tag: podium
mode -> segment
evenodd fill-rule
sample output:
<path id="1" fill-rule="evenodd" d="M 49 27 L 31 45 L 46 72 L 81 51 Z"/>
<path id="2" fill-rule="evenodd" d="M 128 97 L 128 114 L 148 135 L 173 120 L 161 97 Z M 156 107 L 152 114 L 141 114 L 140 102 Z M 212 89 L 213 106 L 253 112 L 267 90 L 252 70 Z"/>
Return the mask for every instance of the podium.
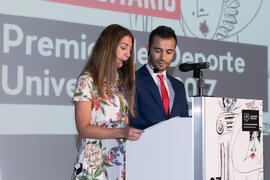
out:
<path id="1" fill-rule="evenodd" d="M 160 179 L 165 180 L 172 180 L 178 177 L 181 179 L 193 179 L 192 142 L 192 138 L 191 134 L 192 128 L 192 123 L 191 118 L 181 118 L 177 117 L 160 123 L 156 125 L 145 130 L 141 137 L 139 141 L 128 141 L 126 154 L 127 158 L 127 180 L 156 180 Z"/>
<path id="2" fill-rule="evenodd" d="M 248 99 L 225 98 L 207 97 L 192 97 L 192 118 L 182 118 L 178 117 L 167 120 L 153 126 L 145 130 L 139 141 L 127 141 L 127 180 L 147 180 L 151 179 L 160 180 L 166 179 L 193 180 L 263 180 L 263 135 L 262 131 L 263 119 L 263 105 L 262 100 Z"/>

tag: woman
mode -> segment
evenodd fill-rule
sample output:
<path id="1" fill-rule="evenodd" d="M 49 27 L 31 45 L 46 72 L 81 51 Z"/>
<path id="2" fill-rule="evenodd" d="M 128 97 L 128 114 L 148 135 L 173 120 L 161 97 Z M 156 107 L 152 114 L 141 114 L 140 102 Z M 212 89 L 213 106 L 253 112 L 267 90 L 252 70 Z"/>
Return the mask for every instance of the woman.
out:
<path id="1" fill-rule="evenodd" d="M 134 91 L 135 87 L 134 83 L 135 79 L 134 69 L 133 46 L 134 40 L 133 36 L 129 30 L 121 26 L 115 24 L 106 27 L 99 37 L 94 47 L 88 63 L 85 67 L 77 82 L 73 99 L 75 104 L 75 115 L 77 131 L 81 139 L 81 143 L 78 156 L 74 168 L 73 179 L 80 180 L 95 179 L 99 180 L 103 179 L 116 180 L 125 179 L 125 143 L 126 139 L 131 140 L 137 140 L 143 131 L 127 126 L 129 112 L 134 117 Z"/>

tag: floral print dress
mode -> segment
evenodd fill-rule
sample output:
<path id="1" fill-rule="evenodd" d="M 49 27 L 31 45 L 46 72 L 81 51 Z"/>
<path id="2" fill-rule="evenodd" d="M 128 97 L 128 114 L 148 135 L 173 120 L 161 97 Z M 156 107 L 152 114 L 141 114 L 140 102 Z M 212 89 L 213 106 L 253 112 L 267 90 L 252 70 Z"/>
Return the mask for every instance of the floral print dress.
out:
<path id="1" fill-rule="evenodd" d="M 74 180 L 121 180 L 125 179 L 125 155 L 126 151 L 125 144 L 126 139 L 98 139 L 82 138 L 79 152 L 74 166 L 74 170 L 72 178 Z M 85 73 L 80 76 L 77 82 L 73 99 L 73 101 L 92 101 L 91 124 L 94 125 L 106 128 L 121 128 L 126 126 L 126 122 L 125 120 L 128 114 L 128 106 L 127 102 L 122 93 L 116 90 L 116 87 L 113 91 L 113 98 L 107 97 L 102 98 L 98 96 L 97 91 L 93 84 L 93 79 L 90 73 Z"/>

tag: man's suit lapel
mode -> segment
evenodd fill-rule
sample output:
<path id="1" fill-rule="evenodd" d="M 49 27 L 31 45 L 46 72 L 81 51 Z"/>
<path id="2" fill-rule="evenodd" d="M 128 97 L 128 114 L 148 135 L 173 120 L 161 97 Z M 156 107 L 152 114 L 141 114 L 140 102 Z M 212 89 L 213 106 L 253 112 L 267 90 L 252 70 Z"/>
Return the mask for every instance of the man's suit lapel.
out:
<path id="1" fill-rule="evenodd" d="M 153 97 L 156 102 L 159 106 L 161 110 L 164 114 L 166 116 L 165 108 L 164 108 L 163 104 L 159 91 L 158 87 L 153 79 L 151 75 L 146 67 L 146 65 L 144 65 L 141 70 L 142 70 L 143 79 L 145 80 L 145 84 L 149 89 L 150 90 Z"/>

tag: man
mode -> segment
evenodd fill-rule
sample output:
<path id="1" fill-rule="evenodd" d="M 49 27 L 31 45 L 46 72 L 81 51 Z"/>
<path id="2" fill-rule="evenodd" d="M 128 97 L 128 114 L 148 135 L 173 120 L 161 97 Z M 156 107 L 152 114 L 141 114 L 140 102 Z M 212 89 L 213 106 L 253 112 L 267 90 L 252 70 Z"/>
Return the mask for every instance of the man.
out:
<path id="1" fill-rule="evenodd" d="M 188 107 L 185 90 L 183 83 L 169 75 L 166 71 L 169 66 L 174 58 L 177 41 L 176 36 L 174 30 L 168 27 L 164 26 L 160 26 L 151 32 L 149 39 L 148 50 L 148 63 L 143 66 L 138 70 L 136 72 L 136 91 L 135 95 L 136 109 L 136 118 L 130 117 L 129 119 L 130 125 L 136 128 L 140 129 L 144 129 L 167 119 L 178 116 L 183 117 L 188 116 Z"/>

